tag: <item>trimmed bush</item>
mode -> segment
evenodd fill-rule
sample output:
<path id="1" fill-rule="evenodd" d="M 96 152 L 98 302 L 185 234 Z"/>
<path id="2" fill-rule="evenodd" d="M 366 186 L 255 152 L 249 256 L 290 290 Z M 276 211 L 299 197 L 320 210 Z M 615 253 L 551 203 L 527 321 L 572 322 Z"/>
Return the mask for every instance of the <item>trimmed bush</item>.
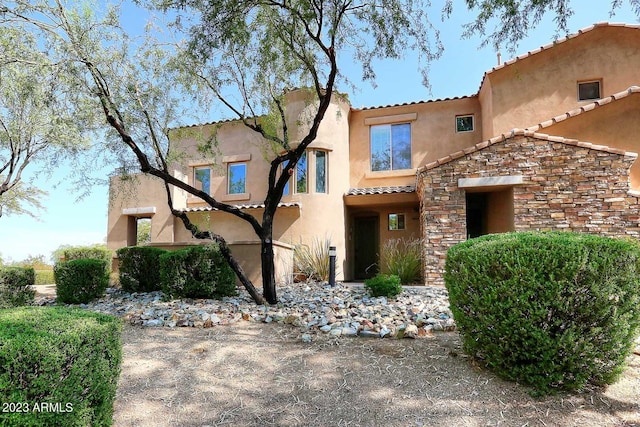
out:
<path id="1" fill-rule="evenodd" d="M 400 278 L 396 275 L 391 275 L 379 274 L 374 277 L 365 280 L 365 287 L 369 292 L 371 296 L 375 297 L 384 296 L 392 299 L 402 292 L 402 288 L 400 284 Z"/>
<path id="2" fill-rule="evenodd" d="M 92 246 L 82 246 L 65 248 L 62 253 L 65 262 L 80 259 L 100 259 L 107 262 L 106 267 L 109 274 L 111 271 L 111 265 L 113 256 L 112 251 L 107 248 L 103 245 L 96 245 Z"/>
<path id="3" fill-rule="evenodd" d="M 222 255 L 217 243 L 204 246 L 194 246 L 179 250 L 167 252 L 159 257 L 162 289 L 167 299 L 184 297 L 189 298 L 219 298 L 236 294 L 235 283 L 235 275 Z"/>
<path id="4" fill-rule="evenodd" d="M 122 322 L 115 317 L 83 310 L 58 307 L 26 307 L 0 311 L 0 402 L 9 405 L 10 412 L 2 413 L 1 424 L 15 426 L 109 426 L 112 422 L 113 407 L 122 357 L 121 338 Z"/>
<path id="5" fill-rule="evenodd" d="M 106 265 L 108 261 L 97 259 L 79 259 L 57 263 L 54 269 L 54 273 L 56 285 L 57 301 L 63 303 L 72 304 L 87 303 L 103 295 L 109 283 L 109 276 Z"/>
<path id="6" fill-rule="evenodd" d="M 385 274 L 398 276 L 402 285 L 407 285 L 419 280 L 422 272 L 422 240 L 418 239 L 389 239 L 384 243 L 381 253 L 381 272 Z"/>
<path id="7" fill-rule="evenodd" d="M 32 304 L 34 300 L 35 291 L 32 287 L 35 283 L 35 273 L 34 269 L 29 267 L 25 268 L 19 267 L 0 267 L 0 309 L 23 306 Z"/>
<path id="8" fill-rule="evenodd" d="M 480 360 L 502 377 L 532 386 L 532 394 L 548 394 L 560 389 L 579 390 L 587 383 L 601 385 L 613 383 L 623 370 L 625 359 L 630 353 L 640 325 L 640 249 L 636 243 L 591 235 L 555 232 L 551 233 L 513 233 L 486 236 L 461 243 L 452 247 L 447 254 L 445 278 L 453 313 L 467 353 Z"/>
<path id="9" fill-rule="evenodd" d="M 159 259 L 161 255 L 168 252 L 164 249 L 146 246 L 124 247 L 117 251 L 119 263 L 119 280 L 123 291 L 131 292 L 146 292 L 162 290 L 159 264 Z"/>

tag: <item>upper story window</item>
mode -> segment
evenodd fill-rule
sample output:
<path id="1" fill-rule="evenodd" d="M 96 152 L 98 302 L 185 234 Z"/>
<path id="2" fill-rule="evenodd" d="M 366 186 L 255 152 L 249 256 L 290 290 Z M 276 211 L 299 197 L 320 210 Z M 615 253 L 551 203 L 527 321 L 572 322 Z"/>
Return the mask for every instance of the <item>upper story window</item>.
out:
<path id="1" fill-rule="evenodd" d="M 401 123 L 403 124 L 381 125 L 370 126 L 371 166 L 371 171 L 385 171 L 411 168 L 411 127 L 409 123 Z"/>
<path id="2" fill-rule="evenodd" d="M 295 180 L 296 184 L 295 188 L 297 193 L 305 193 L 308 191 L 307 186 L 308 167 L 307 156 L 307 152 L 305 151 L 300 158 L 296 166 Z"/>
<path id="3" fill-rule="evenodd" d="M 194 187 L 204 192 L 210 196 L 210 191 L 211 169 L 207 165 L 202 167 L 194 167 Z"/>
<path id="4" fill-rule="evenodd" d="M 462 115 L 460 116 L 456 116 L 456 133 L 466 132 L 470 132 L 474 130 L 474 115 Z"/>
<path id="5" fill-rule="evenodd" d="M 316 150 L 315 153 L 315 189 L 316 193 L 327 193 L 327 152 Z"/>
<path id="6" fill-rule="evenodd" d="M 601 99 L 601 81 L 599 80 L 592 81 L 578 82 L 578 101 Z"/>
<path id="7" fill-rule="evenodd" d="M 228 163 L 228 194 L 241 194 L 246 193 L 247 163 Z"/>

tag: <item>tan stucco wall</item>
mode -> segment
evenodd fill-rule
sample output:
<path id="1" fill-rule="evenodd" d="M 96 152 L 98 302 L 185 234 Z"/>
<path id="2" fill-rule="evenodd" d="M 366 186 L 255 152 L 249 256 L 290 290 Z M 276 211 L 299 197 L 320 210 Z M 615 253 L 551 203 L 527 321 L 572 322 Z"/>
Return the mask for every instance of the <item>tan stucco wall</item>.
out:
<path id="1" fill-rule="evenodd" d="M 351 115 L 349 136 L 350 174 L 350 186 L 356 188 L 415 184 L 415 169 L 446 155 L 474 144 L 480 140 L 482 133 L 482 127 L 478 97 L 475 97 L 420 103 L 410 105 L 352 111 Z M 386 172 L 371 172 L 370 155 L 370 126 L 364 122 L 368 119 L 377 119 L 376 124 L 401 123 L 411 123 L 412 156 L 412 169 Z M 475 128 L 473 132 L 456 133 L 455 122 L 456 116 L 474 114 Z M 409 121 L 401 119 L 407 114 L 415 114 L 415 119 Z"/>
<path id="2" fill-rule="evenodd" d="M 173 241 L 174 231 L 174 221 L 167 203 L 166 190 L 162 181 L 149 175 L 138 174 L 123 180 L 119 175 L 110 178 L 110 196 L 108 216 L 107 245 L 109 249 L 116 250 L 122 247 L 135 244 L 135 219 L 138 217 L 151 218 L 151 241 Z M 172 194 L 177 206 L 184 202 L 184 196 L 181 191 L 173 189 Z M 123 214 L 123 210 L 140 209 L 140 213 Z M 153 208 L 155 213 L 151 212 L 146 208 Z"/>
<path id="3" fill-rule="evenodd" d="M 565 137 L 596 144 L 638 153 L 640 152 L 640 121 L 638 115 L 640 108 L 640 93 L 633 93 L 625 97 L 614 101 L 602 107 L 597 107 L 590 111 L 585 112 L 569 119 L 561 121 L 544 128 L 540 131 L 552 135 L 561 135 Z M 640 162 L 635 162 L 631 168 L 630 176 L 632 189 L 640 189 Z"/>
<path id="4" fill-rule="evenodd" d="M 492 127 L 484 125 L 483 140 L 516 128 L 525 128 L 593 101 L 578 101 L 577 92 L 577 82 L 602 79 L 601 96 L 605 97 L 640 83 L 640 77 L 637 70 L 640 63 L 640 29 L 617 27 L 600 27 L 558 44 L 551 48 L 524 58 L 486 75 L 484 84 L 491 84 L 491 96 L 486 96 L 483 100 L 483 117 L 485 121 L 491 117 Z"/>

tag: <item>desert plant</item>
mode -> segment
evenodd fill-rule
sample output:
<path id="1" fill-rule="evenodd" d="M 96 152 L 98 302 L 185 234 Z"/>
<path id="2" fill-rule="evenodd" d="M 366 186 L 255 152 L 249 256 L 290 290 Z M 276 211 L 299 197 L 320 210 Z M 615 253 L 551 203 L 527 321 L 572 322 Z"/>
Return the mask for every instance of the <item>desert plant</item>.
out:
<path id="1" fill-rule="evenodd" d="M 164 249 L 146 246 L 123 247 L 117 251 L 119 266 L 119 281 L 123 290 L 129 292 L 148 292 L 162 289 L 159 265 L 159 259 L 161 255 L 168 252 Z"/>
<path id="2" fill-rule="evenodd" d="M 200 246 L 194 246 L 175 251 L 170 251 L 160 256 L 159 261 L 162 290 L 166 298 L 184 297 L 189 298 L 219 298 L 236 294 L 235 281 L 235 275 L 222 255 L 217 244 L 211 244 Z"/>
<path id="3" fill-rule="evenodd" d="M 570 233 L 509 233 L 481 237 L 453 246 L 447 253 L 445 279 L 456 324 L 462 337 L 465 351 L 505 378 L 533 386 L 532 394 L 547 394 L 559 389 L 578 390 L 588 382 L 600 385 L 612 383 L 622 371 L 625 359 L 631 350 L 640 327 L 640 252 L 637 244 L 604 237 Z"/>
<path id="4" fill-rule="evenodd" d="M 64 303 L 71 304 L 87 303 L 103 295 L 109 283 L 109 275 L 106 267 L 107 261 L 98 259 L 77 259 L 72 261 L 58 262 L 54 268 L 54 274 L 56 285 L 57 301 Z"/>
<path id="5" fill-rule="evenodd" d="M 115 317 L 83 310 L 58 307 L 23 307 L 0 311 L 0 402 L 14 406 L 4 408 L 0 424 L 10 426 L 111 426 L 114 401 L 122 357 L 121 336 L 122 322 Z"/>
<path id="6" fill-rule="evenodd" d="M 409 239 L 399 238 L 397 239 L 389 239 L 383 245 L 381 253 L 381 272 L 388 275 L 397 275 L 400 279 L 402 285 L 407 285 L 416 281 L 420 278 L 422 270 L 422 239 Z"/>
<path id="7" fill-rule="evenodd" d="M 329 250 L 331 244 L 330 239 L 326 238 L 322 239 L 318 238 L 313 238 L 310 244 L 301 243 L 294 245 L 294 273 L 304 275 L 308 280 L 321 281 L 328 281 L 330 273 Z"/>
<path id="8" fill-rule="evenodd" d="M 32 287 L 35 283 L 35 273 L 33 268 L 29 267 L 25 268 L 19 267 L 0 267 L 0 308 L 8 308 L 29 305 L 34 301 L 35 291 Z"/>
<path id="9" fill-rule="evenodd" d="M 43 270 L 35 270 L 35 284 L 38 285 L 43 285 L 54 284 L 55 282 L 54 274 L 53 272 L 53 268 L 49 269 Z"/>
<path id="10" fill-rule="evenodd" d="M 369 291 L 370 295 L 375 297 L 384 296 L 389 298 L 393 298 L 402 292 L 402 287 L 400 284 L 400 278 L 396 275 L 391 275 L 379 274 L 374 277 L 364 281 L 365 288 Z"/>

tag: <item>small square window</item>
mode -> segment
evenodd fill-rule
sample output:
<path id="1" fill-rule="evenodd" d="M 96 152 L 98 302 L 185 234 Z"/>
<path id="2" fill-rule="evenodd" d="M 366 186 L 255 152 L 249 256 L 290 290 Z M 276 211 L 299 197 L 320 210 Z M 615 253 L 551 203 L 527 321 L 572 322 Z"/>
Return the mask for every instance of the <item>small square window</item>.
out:
<path id="1" fill-rule="evenodd" d="M 587 82 L 582 82 L 578 83 L 578 98 L 580 101 L 587 100 L 593 100 L 601 98 L 601 88 L 600 90 L 601 82 L 599 81 L 591 81 Z"/>
<path id="2" fill-rule="evenodd" d="M 405 230 L 405 215 L 403 214 L 397 214 L 393 213 L 395 214 L 389 214 L 388 217 L 388 229 L 391 230 Z"/>
<path id="3" fill-rule="evenodd" d="M 456 116 L 456 132 L 470 132 L 474 130 L 474 115 L 466 115 L 464 116 Z"/>

